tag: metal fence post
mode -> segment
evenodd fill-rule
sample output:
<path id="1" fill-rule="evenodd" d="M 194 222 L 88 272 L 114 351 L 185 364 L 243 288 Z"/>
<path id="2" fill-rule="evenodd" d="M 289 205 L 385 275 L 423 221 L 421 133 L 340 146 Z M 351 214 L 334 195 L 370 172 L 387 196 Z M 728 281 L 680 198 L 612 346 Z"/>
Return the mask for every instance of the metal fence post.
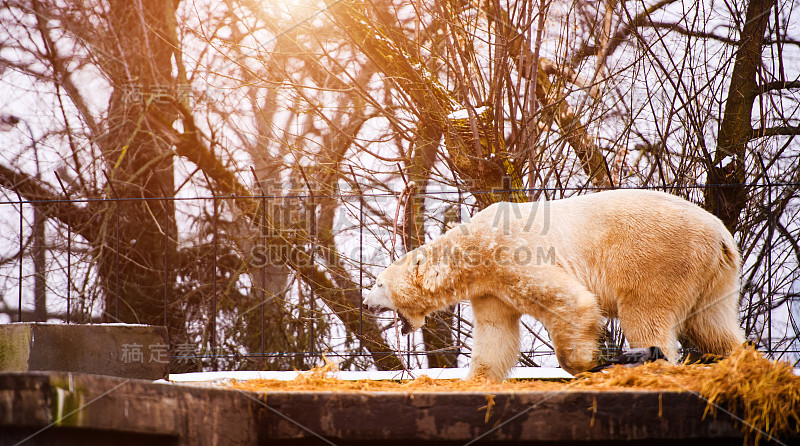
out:
<path id="1" fill-rule="evenodd" d="M 57 172 L 55 172 L 56 178 L 64 194 L 67 201 L 67 277 L 67 295 L 66 318 L 66 323 L 70 324 L 71 293 L 71 237 L 71 216 L 72 202 L 68 192 Z"/>
<path id="2" fill-rule="evenodd" d="M 23 230 L 24 218 L 23 214 L 24 210 L 23 205 L 23 200 L 19 192 L 15 191 L 18 197 L 19 209 L 19 270 L 18 293 L 18 322 L 23 322 L 23 312 L 22 308 L 23 294 L 22 290 L 23 286 L 23 273 L 24 235 Z"/>

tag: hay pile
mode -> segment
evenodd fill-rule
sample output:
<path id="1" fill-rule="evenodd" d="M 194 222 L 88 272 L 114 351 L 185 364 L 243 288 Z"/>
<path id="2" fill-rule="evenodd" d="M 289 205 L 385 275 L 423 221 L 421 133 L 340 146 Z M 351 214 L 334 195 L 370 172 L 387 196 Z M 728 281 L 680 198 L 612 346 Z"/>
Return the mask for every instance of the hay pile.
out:
<path id="1" fill-rule="evenodd" d="M 752 347 L 743 347 L 718 363 L 709 365 L 674 365 L 661 360 L 633 368 L 616 366 L 601 373 L 585 373 L 568 382 L 528 380 L 510 380 L 499 383 L 478 379 L 468 381 L 460 380 L 436 380 L 423 376 L 415 380 L 393 381 L 345 381 L 328 377 L 328 373 L 335 370 L 335 365 L 330 363 L 302 374 L 292 381 L 264 380 L 232 381 L 228 385 L 237 389 L 259 392 L 292 391 L 373 392 L 455 392 L 464 391 L 494 393 L 500 392 L 612 390 L 657 390 L 695 393 L 709 403 L 705 413 L 713 415 L 720 409 L 731 412 L 741 419 L 740 423 L 746 442 L 753 441 L 758 445 L 759 439 L 800 433 L 800 377 L 796 376 L 790 364 L 768 360 Z"/>
<path id="2" fill-rule="evenodd" d="M 739 423 L 747 443 L 752 440 L 757 445 L 762 438 L 782 437 L 800 433 L 800 377 L 795 375 L 791 364 L 767 360 L 758 350 L 748 346 L 739 349 L 718 363 L 710 365 L 674 365 L 660 361 L 634 368 L 614 367 L 610 372 L 591 375 L 583 374 L 567 385 L 573 389 L 601 390 L 634 389 L 664 390 L 695 393 L 707 401 L 706 414 L 714 414 L 719 410 L 725 410 L 740 418 Z"/>

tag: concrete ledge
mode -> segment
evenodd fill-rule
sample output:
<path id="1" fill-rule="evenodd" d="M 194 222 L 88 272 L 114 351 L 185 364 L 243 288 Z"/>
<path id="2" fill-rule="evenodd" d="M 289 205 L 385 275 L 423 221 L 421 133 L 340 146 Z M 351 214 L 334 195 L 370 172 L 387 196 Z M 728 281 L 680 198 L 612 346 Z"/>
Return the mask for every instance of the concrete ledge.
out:
<path id="1" fill-rule="evenodd" d="M 706 403 L 692 394 L 677 392 L 631 391 L 528 392 L 491 394 L 478 392 L 430 393 L 346 392 L 284 392 L 254 393 L 215 387 L 172 384 L 90 375 L 36 372 L 0 374 L 0 444 L 6 439 L 20 440 L 48 426 L 33 439 L 58 438 L 60 444 L 104 444 L 111 437 L 118 446 L 146 440 L 149 444 L 194 445 L 269 445 L 335 444 L 339 445 L 466 444 L 477 439 L 494 444 L 623 445 L 695 445 L 742 444 L 742 437 L 734 421 L 723 413 L 702 419 Z M 495 402 L 487 418 L 486 407 L 489 398 Z M 796 438 L 787 443 L 796 444 Z"/>
<path id="2" fill-rule="evenodd" d="M 35 323 L 14 323 L 0 326 L 0 371 L 60 371 L 86 373 L 144 379 L 159 379 L 167 376 L 169 363 L 167 331 L 165 327 L 120 324 L 74 325 Z"/>

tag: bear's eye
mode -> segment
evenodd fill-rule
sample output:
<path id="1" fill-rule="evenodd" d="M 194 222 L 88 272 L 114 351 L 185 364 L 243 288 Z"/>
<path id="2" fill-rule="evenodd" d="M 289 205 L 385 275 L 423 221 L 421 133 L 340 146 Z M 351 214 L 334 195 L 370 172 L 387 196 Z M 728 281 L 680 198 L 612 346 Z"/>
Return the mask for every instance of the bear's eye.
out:
<path id="1" fill-rule="evenodd" d="M 377 286 L 379 287 L 383 287 L 383 284 L 382 283 L 378 283 Z"/>

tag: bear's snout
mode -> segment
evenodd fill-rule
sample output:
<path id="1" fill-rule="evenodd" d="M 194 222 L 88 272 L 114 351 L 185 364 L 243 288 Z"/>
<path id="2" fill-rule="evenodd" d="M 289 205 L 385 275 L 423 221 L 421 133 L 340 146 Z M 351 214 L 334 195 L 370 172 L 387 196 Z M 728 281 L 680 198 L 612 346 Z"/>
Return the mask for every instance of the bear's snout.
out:
<path id="1" fill-rule="evenodd" d="M 378 313 L 395 310 L 395 306 L 390 298 L 385 286 L 382 282 L 378 281 L 363 300 L 362 305 L 371 312 Z"/>
<path id="2" fill-rule="evenodd" d="M 389 311 L 394 311 L 390 308 L 381 306 L 375 306 L 368 304 L 366 299 L 362 305 L 362 309 L 370 313 L 375 314 L 376 314 Z"/>
<path id="3" fill-rule="evenodd" d="M 376 314 L 388 311 L 392 311 L 392 309 L 385 305 L 376 301 L 379 300 L 375 298 L 375 292 L 371 291 L 362 302 L 362 308 L 367 311 L 373 314 Z"/>

